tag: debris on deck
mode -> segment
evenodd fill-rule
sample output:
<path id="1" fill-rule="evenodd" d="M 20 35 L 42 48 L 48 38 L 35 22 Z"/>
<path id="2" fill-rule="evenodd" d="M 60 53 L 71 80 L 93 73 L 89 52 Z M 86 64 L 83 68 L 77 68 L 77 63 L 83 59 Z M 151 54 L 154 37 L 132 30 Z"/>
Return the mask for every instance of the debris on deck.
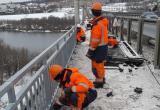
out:
<path id="1" fill-rule="evenodd" d="M 129 65 L 124 62 L 125 63 L 118 64 L 118 66 L 116 67 L 108 66 L 104 67 L 106 68 L 106 83 L 102 89 L 97 89 L 98 93 L 98 97 L 97 98 L 87 109 L 88 110 L 160 110 L 160 87 L 150 72 L 150 70 L 145 62 L 140 66 L 133 65 Z M 91 61 L 85 56 L 88 49 L 89 36 L 87 41 L 79 45 L 77 45 L 75 50 L 72 56 L 72 60 L 69 62 L 68 66 L 73 67 L 78 67 L 82 73 L 87 76 L 90 80 L 94 81 L 94 77 L 91 70 Z M 91 31 L 87 31 L 86 33 L 88 37 Z"/>

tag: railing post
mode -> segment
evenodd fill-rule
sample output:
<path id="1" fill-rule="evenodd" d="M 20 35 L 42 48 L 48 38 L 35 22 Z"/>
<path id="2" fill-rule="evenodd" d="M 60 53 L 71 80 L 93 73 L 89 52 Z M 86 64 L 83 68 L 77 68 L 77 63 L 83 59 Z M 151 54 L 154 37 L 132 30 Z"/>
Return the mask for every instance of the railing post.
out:
<path id="1" fill-rule="evenodd" d="M 157 22 L 157 27 L 156 40 L 155 48 L 154 59 L 154 67 L 158 69 L 160 68 L 160 19 L 158 19 Z"/>
<path id="2" fill-rule="evenodd" d="M 58 51 L 60 47 L 59 48 L 59 43 L 57 43 L 56 48 Z"/>
<path id="3" fill-rule="evenodd" d="M 142 46 L 143 48 L 142 44 L 142 40 L 143 32 L 144 21 L 141 17 L 139 20 L 138 31 L 137 44 L 137 53 L 142 54 Z"/>
<path id="4" fill-rule="evenodd" d="M 120 40 L 123 41 L 124 41 L 123 33 L 124 21 L 122 17 L 121 19 L 120 32 Z"/>
<path id="5" fill-rule="evenodd" d="M 112 18 L 111 16 L 111 33 L 114 34 L 113 24 L 114 20 L 113 16 Z"/>
<path id="6" fill-rule="evenodd" d="M 130 45 L 131 43 L 131 27 L 132 23 L 131 19 L 128 19 L 128 22 L 127 33 L 128 31 L 127 36 L 127 41 Z"/>
<path id="7" fill-rule="evenodd" d="M 67 40 L 66 35 L 64 38 L 64 42 L 68 41 Z M 69 35 L 70 37 L 70 34 Z"/>
<path id="8" fill-rule="evenodd" d="M 16 97 L 14 87 L 11 87 L 9 91 L 8 90 L 8 95 L 9 103 L 15 103 L 16 99 Z"/>
<path id="9" fill-rule="evenodd" d="M 8 97 L 9 103 L 15 103 L 16 101 L 16 96 L 14 88 L 14 86 L 12 86 L 8 92 Z M 17 106 L 15 110 L 19 110 L 17 108 Z"/>
<path id="10" fill-rule="evenodd" d="M 43 63 L 44 67 L 45 65 L 45 70 L 43 72 L 44 76 L 43 74 L 44 81 L 44 85 L 45 91 L 44 89 L 45 94 L 44 92 L 45 96 L 44 99 L 44 103 L 48 105 L 44 105 L 48 107 L 49 107 L 50 101 L 52 100 L 50 100 L 52 96 L 51 97 L 51 92 L 54 92 L 52 91 L 51 90 L 51 86 L 49 77 L 48 73 L 47 62 L 47 58 L 44 58 Z M 59 50 L 59 45 L 57 45 L 57 50 Z"/>

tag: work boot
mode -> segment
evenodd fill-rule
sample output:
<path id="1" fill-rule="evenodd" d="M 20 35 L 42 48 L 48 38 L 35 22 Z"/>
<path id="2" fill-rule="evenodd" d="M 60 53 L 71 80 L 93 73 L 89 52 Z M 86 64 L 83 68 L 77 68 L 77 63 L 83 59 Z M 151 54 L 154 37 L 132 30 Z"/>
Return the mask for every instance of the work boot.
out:
<path id="1" fill-rule="evenodd" d="M 101 82 L 93 82 L 93 85 L 94 83 L 95 88 L 103 88 L 104 82 L 105 81 Z"/>
<path id="2" fill-rule="evenodd" d="M 106 81 L 105 83 L 106 79 L 104 78 L 103 77 L 103 82 L 105 85 Z M 95 83 L 96 83 L 96 81 L 92 82 Z"/>
<path id="3" fill-rule="evenodd" d="M 53 110 L 60 110 L 61 109 L 63 105 L 57 104 L 59 103 L 54 103 L 53 106 Z"/>

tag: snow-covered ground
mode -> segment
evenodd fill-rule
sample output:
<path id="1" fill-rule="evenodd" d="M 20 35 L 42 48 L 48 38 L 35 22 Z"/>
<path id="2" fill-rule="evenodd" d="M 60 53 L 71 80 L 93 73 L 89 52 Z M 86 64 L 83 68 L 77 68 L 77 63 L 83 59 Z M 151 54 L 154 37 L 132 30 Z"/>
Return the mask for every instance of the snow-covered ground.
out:
<path id="1" fill-rule="evenodd" d="M 72 17 L 75 15 L 73 14 L 69 14 L 63 11 L 59 12 L 55 12 L 49 13 L 42 13 L 28 14 L 13 15 L 4 15 L 0 16 L 0 20 L 19 20 L 27 18 L 40 18 L 38 19 L 43 18 L 48 18 L 50 16 L 62 18 L 65 17 L 70 18 L 68 17 Z"/>
<path id="2" fill-rule="evenodd" d="M 110 69 L 106 70 L 106 83 L 104 88 L 102 89 L 97 89 L 98 93 L 98 96 L 96 100 L 89 106 L 88 110 L 160 110 L 160 85 L 158 85 L 156 81 L 150 72 L 150 71 L 146 63 L 144 63 L 143 66 L 139 67 L 132 67 L 121 64 L 120 67 L 124 69 L 123 73 L 122 71 L 121 73 L 118 69 L 112 70 L 114 69 Z M 86 32 L 87 38 L 88 40 L 80 45 L 77 45 L 71 61 L 69 62 L 69 66 L 72 67 L 78 67 L 83 74 L 93 81 L 95 79 L 92 73 L 91 68 L 91 62 L 85 55 L 88 49 L 88 44 L 90 33 L 89 31 Z M 134 90 L 137 87 L 142 88 L 143 92 L 140 94 L 135 93 Z M 113 96 L 111 97 L 107 97 L 106 95 L 109 90 L 113 90 Z M 152 71 L 156 72 L 160 72 L 159 70 L 155 71 L 153 68 Z"/>
<path id="3" fill-rule="evenodd" d="M 153 67 L 154 61 L 154 55 L 155 49 L 154 51 L 155 47 L 152 45 L 147 44 L 149 45 L 145 44 L 143 44 L 143 51 L 142 55 L 147 61 L 148 65 L 147 66 L 150 70 L 155 76 L 158 81 L 160 82 L 160 70 L 154 69 L 154 65 Z M 131 40 L 132 44 L 132 46 L 136 51 L 137 45 L 137 40 L 133 39 Z"/>

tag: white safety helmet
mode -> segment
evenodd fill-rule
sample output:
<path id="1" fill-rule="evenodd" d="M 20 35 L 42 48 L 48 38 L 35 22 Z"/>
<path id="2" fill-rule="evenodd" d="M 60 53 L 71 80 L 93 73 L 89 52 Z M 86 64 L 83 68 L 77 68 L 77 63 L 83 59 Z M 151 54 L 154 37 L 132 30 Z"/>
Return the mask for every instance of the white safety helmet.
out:
<path id="1" fill-rule="evenodd" d="M 80 28 L 82 26 L 80 24 L 76 24 L 78 25 L 76 26 Z"/>

